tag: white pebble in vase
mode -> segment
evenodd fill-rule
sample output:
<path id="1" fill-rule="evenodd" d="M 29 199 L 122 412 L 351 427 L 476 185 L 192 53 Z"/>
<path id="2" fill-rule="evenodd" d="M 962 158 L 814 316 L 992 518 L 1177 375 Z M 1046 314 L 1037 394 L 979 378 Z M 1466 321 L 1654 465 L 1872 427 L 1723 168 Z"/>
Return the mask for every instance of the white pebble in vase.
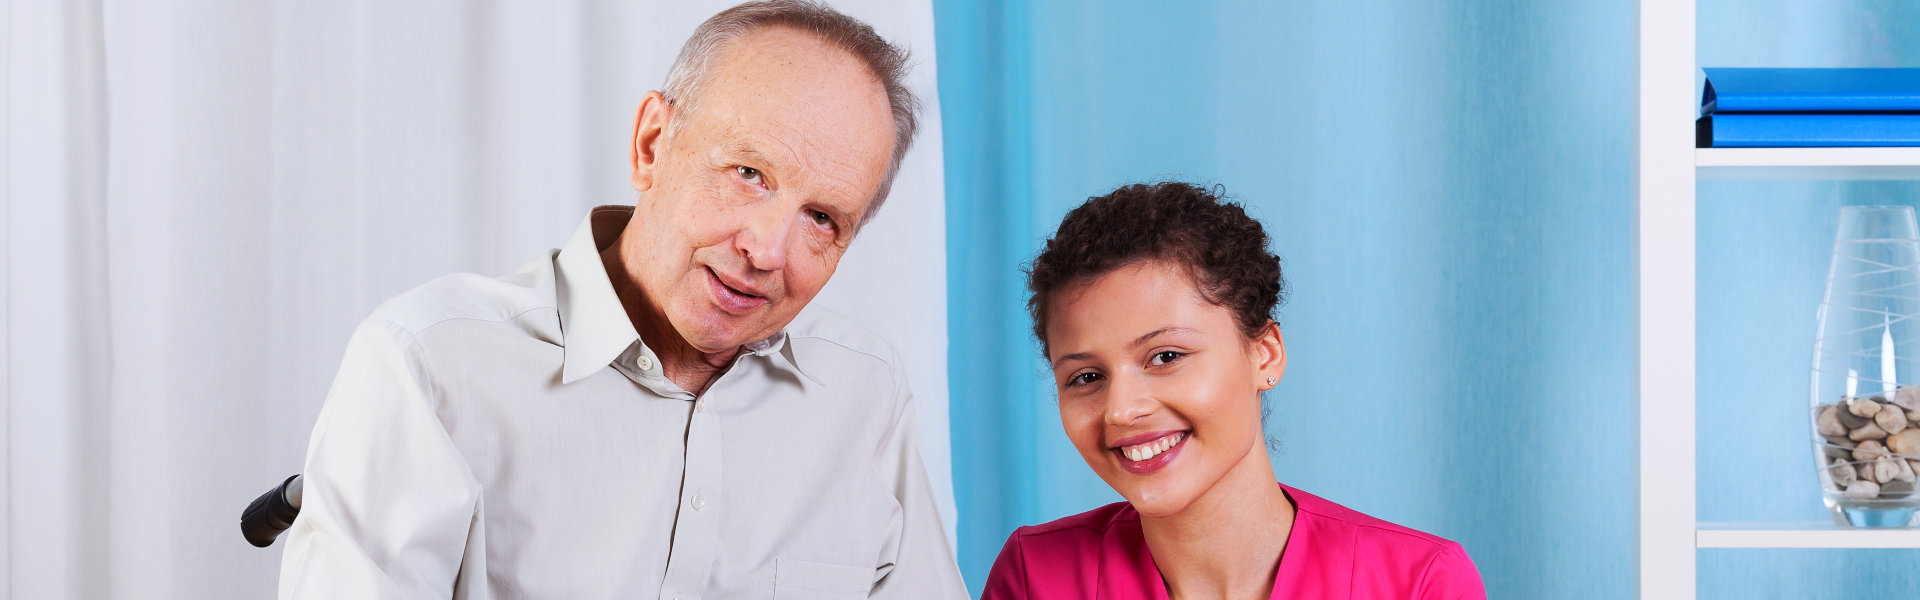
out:
<path id="1" fill-rule="evenodd" d="M 1905 429 L 1908 425 L 1908 420 L 1904 410 L 1897 406 L 1891 405 L 1886 405 L 1873 417 L 1876 425 L 1889 434 L 1898 433 Z"/>
<path id="2" fill-rule="evenodd" d="M 1864 461 L 1874 460 L 1888 455 L 1886 448 L 1881 442 L 1874 440 L 1867 440 L 1859 444 L 1852 452 L 1852 456 L 1855 460 Z"/>
<path id="3" fill-rule="evenodd" d="M 1849 410 L 1853 415 L 1861 417 L 1870 418 L 1876 415 L 1881 409 L 1882 405 L 1868 398 L 1862 397 L 1853 397 L 1846 402 Z"/>
<path id="4" fill-rule="evenodd" d="M 1847 497 L 1861 499 L 1869 499 L 1877 497 L 1880 491 L 1880 486 L 1872 481 L 1862 480 L 1858 480 L 1849 485 L 1844 492 Z"/>
<path id="5" fill-rule="evenodd" d="M 1878 483 L 1885 484 L 1894 481 L 1901 471 L 1899 467 L 1904 461 L 1888 457 L 1882 457 L 1872 463 L 1873 480 Z"/>
<path id="6" fill-rule="evenodd" d="M 1892 404 L 1899 406 L 1910 413 L 1910 417 L 1914 411 L 1920 411 L 1920 386 L 1903 386 L 1896 391 L 1892 396 L 1891 400 Z"/>
<path id="7" fill-rule="evenodd" d="M 1856 471 L 1851 463 L 1835 458 L 1829 466 L 1829 475 L 1836 489 L 1844 490 L 1857 480 Z"/>
<path id="8" fill-rule="evenodd" d="M 1882 429 L 1876 424 L 1869 423 L 1859 428 L 1854 430 L 1849 434 L 1849 438 L 1855 441 L 1884 439 L 1888 434 Z"/>

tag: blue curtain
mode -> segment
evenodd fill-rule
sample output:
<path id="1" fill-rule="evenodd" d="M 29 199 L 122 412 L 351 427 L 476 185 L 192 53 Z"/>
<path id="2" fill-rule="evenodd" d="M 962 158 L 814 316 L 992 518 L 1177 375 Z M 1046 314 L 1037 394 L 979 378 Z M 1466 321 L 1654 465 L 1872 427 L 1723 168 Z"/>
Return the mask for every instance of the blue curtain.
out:
<path id="1" fill-rule="evenodd" d="M 1270 400 L 1278 479 L 1370 514 L 1460 541 L 1476 560 L 1494 598 L 1621 598 L 1635 595 L 1636 497 L 1631 236 L 1635 32 L 1632 2 L 1365 1 L 1332 3 L 967 2 L 935 1 L 947 172 L 952 435 L 962 568 L 976 593 L 1008 532 L 1119 500 L 1082 462 L 1061 432 L 1054 398 L 1025 313 L 1022 267 L 1067 209 L 1123 183 L 1169 178 L 1221 184 L 1268 227 L 1294 295 L 1280 315 L 1292 365 Z M 1803 419 L 1813 322 L 1838 205 L 1920 201 L 1914 183 L 1703 183 L 1699 213 L 1699 513 L 1709 520 L 1815 520 L 1825 518 L 1814 487 Z M 1920 7 L 1901 1 L 1700 0 L 1700 64 L 1712 66 L 1920 66 Z M 1712 550 L 1700 554 L 1701 598 L 1846 597 L 1920 588 L 1916 552 Z"/>

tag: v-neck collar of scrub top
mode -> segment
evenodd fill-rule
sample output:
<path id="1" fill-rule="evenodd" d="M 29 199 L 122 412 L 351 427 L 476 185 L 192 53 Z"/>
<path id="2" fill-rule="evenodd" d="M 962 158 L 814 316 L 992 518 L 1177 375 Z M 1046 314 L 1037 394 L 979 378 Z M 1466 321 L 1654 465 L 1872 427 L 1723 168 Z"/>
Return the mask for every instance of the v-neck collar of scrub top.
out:
<path id="1" fill-rule="evenodd" d="M 1295 509 L 1295 517 L 1282 553 L 1271 598 L 1347 598 L 1354 571 L 1354 536 L 1339 515 L 1350 510 L 1308 493 L 1279 484 Z M 1169 600 L 1166 583 L 1145 542 L 1142 527 L 1114 527 L 1118 521 L 1139 519 L 1138 512 L 1129 507 L 1115 514 L 1102 541 L 1105 547 L 1099 554 L 1104 558 L 1124 557 L 1126 560 L 1102 560 L 1097 598 L 1104 600 L 1139 600 L 1144 592 L 1152 600 Z"/>

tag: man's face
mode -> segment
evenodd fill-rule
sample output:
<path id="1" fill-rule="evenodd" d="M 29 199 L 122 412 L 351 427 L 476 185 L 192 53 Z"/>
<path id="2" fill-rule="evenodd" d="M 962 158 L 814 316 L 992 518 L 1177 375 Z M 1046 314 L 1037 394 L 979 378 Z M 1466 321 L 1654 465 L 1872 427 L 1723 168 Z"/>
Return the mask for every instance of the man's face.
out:
<path id="1" fill-rule="evenodd" d="M 634 139 L 632 184 L 642 195 L 626 232 L 629 267 L 656 314 L 662 314 L 688 343 L 703 353 L 717 353 L 769 337 L 785 326 L 827 283 L 871 204 L 890 164 L 894 132 L 889 103 L 883 86 L 857 58 L 798 31 L 774 26 L 749 35 L 723 52 L 693 110 L 676 114 L 654 93 L 642 104 Z M 682 121 L 668 128 L 669 118 Z"/>

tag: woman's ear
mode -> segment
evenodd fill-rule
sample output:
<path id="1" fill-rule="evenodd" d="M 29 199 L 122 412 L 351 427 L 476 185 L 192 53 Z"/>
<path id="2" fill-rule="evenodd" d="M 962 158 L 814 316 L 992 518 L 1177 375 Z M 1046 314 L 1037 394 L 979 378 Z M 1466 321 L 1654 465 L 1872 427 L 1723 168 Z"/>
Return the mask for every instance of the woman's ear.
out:
<path id="1" fill-rule="evenodd" d="M 1272 389 L 1284 375 L 1287 359 L 1282 335 L 1276 322 L 1270 320 L 1261 329 L 1253 341 L 1254 349 L 1252 356 L 1254 360 L 1255 387 L 1263 391 Z"/>

